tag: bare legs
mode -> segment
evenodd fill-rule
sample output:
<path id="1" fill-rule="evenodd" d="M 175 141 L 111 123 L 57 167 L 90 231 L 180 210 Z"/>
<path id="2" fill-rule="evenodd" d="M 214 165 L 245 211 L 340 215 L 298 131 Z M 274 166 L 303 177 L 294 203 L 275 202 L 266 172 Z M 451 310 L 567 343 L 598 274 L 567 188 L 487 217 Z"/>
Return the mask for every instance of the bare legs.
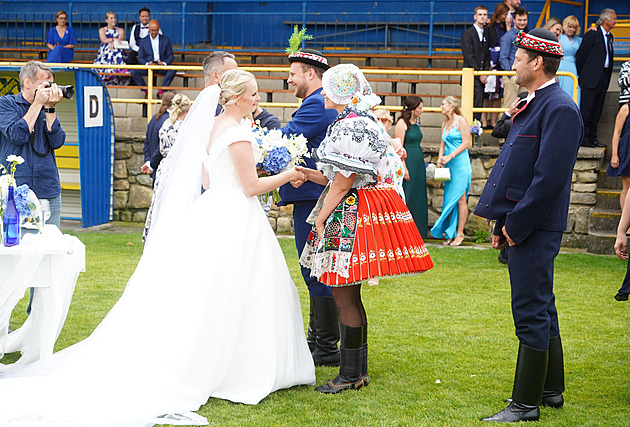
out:
<path id="1" fill-rule="evenodd" d="M 450 244 L 452 246 L 460 246 L 464 239 L 464 228 L 467 220 L 468 214 L 468 209 L 466 197 L 465 193 L 458 201 L 458 218 L 457 235 Z"/>

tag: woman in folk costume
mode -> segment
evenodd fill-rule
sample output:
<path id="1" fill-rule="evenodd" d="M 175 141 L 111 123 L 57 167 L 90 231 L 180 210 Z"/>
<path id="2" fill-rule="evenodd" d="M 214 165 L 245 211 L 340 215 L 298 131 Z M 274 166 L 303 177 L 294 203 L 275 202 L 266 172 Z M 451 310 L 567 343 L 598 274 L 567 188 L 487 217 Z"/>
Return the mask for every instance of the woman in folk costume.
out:
<path id="1" fill-rule="evenodd" d="M 325 72 L 322 79 L 325 108 L 338 110 L 339 115 L 328 128 L 326 136 L 314 154 L 318 170 L 302 169 L 310 180 L 327 185 L 309 219 L 314 225 L 300 260 L 322 283 L 332 287 L 332 294 L 339 313 L 341 345 L 341 361 L 339 376 L 315 389 L 323 393 L 337 393 L 346 389 L 357 389 L 369 383 L 367 372 L 367 318 L 360 296 L 361 282 L 374 277 L 403 275 L 424 272 L 434 266 L 409 211 L 396 191 L 394 184 L 388 177 L 389 173 L 386 152 L 394 149 L 386 140 L 369 108 L 381 102 L 380 98 L 373 93 L 369 84 L 360 70 L 352 64 L 341 64 Z"/>

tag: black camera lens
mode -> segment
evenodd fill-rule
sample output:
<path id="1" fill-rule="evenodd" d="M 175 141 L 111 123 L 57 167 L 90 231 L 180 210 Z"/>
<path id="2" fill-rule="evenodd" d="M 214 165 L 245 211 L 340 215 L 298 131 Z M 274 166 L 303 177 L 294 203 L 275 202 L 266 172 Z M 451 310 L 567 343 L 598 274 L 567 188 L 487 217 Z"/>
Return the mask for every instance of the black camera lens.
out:
<path id="1" fill-rule="evenodd" d="M 71 99 L 74 95 L 74 90 L 73 86 L 69 85 L 65 85 L 67 86 L 58 86 L 59 88 L 62 92 L 62 96 L 67 99 Z M 50 83 L 45 86 L 46 88 L 50 87 Z"/>
<path id="2" fill-rule="evenodd" d="M 64 98 L 68 99 L 72 99 L 72 98 L 74 94 L 74 90 L 73 86 L 69 85 L 65 85 L 67 86 L 59 86 L 59 87 L 61 90 Z"/>

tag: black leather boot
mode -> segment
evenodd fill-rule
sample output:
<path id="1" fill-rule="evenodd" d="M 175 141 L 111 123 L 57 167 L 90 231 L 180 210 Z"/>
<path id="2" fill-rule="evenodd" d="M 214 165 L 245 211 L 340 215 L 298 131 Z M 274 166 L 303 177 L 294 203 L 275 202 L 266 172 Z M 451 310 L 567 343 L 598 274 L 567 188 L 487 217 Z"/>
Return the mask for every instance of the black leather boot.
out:
<path id="1" fill-rule="evenodd" d="M 508 422 L 531 421 L 538 420 L 540 415 L 539 406 L 541 404 L 542 394 L 546 378 L 548 361 L 548 351 L 537 350 L 520 343 L 512 395 L 513 400 L 505 409 L 487 418 L 482 418 L 482 421 L 491 422 Z"/>
<path id="2" fill-rule="evenodd" d="M 358 389 L 363 385 L 363 381 L 361 380 L 362 356 L 363 351 L 362 346 L 362 327 L 351 327 L 340 324 L 341 336 L 341 346 L 340 353 L 341 359 L 339 371 L 339 375 L 332 380 L 328 381 L 324 384 L 315 388 L 316 391 L 328 394 L 334 394 L 349 389 Z"/>
<path id="3" fill-rule="evenodd" d="M 362 351 L 363 351 L 362 355 L 361 378 L 363 386 L 369 386 L 368 365 L 368 352 L 367 333 L 368 327 L 367 323 L 363 325 Z"/>
<path id="4" fill-rule="evenodd" d="M 563 351 L 560 336 L 550 338 L 549 346 L 549 352 L 547 373 L 541 403 L 542 406 L 554 408 L 560 408 L 564 405 L 563 393 L 565 388 L 564 379 Z M 512 399 L 511 398 L 504 400 L 508 403 L 512 403 Z"/>
<path id="5" fill-rule="evenodd" d="M 542 406 L 557 408 L 561 408 L 564 403 L 563 394 L 565 387 L 564 375 L 563 352 L 560 336 L 550 338 L 549 346 L 549 353 L 547 373 L 542 398 Z"/>
<path id="6" fill-rule="evenodd" d="M 339 326 L 337 309 L 332 297 L 313 297 L 311 299 L 315 320 L 316 347 L 312 353 L 313 361 L 316 366 L 339 366 L 340 360 L 340 352 L 337 344 L 339 341 Z"/>
<path id="7" fill-rule="evenodd" d="M 309 349 L 312 354 L 316 347 L 316 321 L 312 298 L 310 298 L 309 322 L 307 333 L 307 342 Z"/>

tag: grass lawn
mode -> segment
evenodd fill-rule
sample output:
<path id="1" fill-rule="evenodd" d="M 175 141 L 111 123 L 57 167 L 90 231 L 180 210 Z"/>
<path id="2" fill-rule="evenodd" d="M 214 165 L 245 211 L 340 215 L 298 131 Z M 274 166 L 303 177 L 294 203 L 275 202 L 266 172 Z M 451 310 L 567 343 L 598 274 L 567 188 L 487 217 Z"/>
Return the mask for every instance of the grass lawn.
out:
<path id="1" fill-rule="evenodd" d="M 453 426 L 480 425 L 478 419 L 504 408 L 503 398 L 510 397 L 518 344 L 512 324 L 507 266 L 497 263 L 497 251 L 430 246 L 429 250 L 436 266 L 426 274 L 408 278 L 382 279 L 378 286 L 363 286 L 363 299 L 368 314 L 370 351 L 369 370 L 371 382 L 369 387 L 332 396 L 322 395 L 306 386 L 275 392 L 255 407 L 212 399 L 198 411 L 214 425 L 350 425 Z M 562 410 L 542 409 L 540 424 L 552 426 L 629 426 L 630 406 L 630 302 L 621 303 L 612 299 L 625 274 L 626 264 L 615 257 L 573 253 L 559 255 L 557 259 L 555 288 L 565 355 L 566 382 L 565 405 Z M 128 233 L 78 233 L 87 248 L 87 269 L 80 276 L 67 319 L 56 346 L 58 351 L 88 336 L 119 297 L 141 254 L 140 234 L 131 229 Z M 293 239 L 279 239 L 300 295 L 305 321 L 308 310 L 308 295 L 300 274 Z M 25 299 L 13 310 L 12 327 L 17 327 L 24 321 Z M 334 377 L 338 368 L 317 368 L 317 385 Z M 19 354 L 10 354 L 1 359 L 5 364 L 17 360 Z"/>

